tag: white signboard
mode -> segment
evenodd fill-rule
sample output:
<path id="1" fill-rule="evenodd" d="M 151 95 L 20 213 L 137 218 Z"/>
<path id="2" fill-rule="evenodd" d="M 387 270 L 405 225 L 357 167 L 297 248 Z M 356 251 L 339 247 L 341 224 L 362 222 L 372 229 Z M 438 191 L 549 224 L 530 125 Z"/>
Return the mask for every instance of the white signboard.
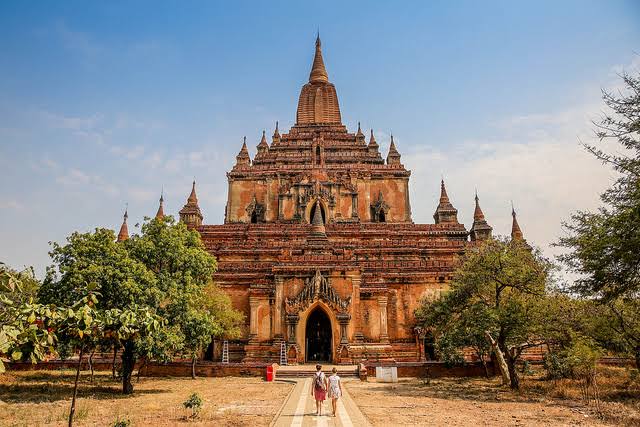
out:
<path id="1" fill-rule="evenodd" d="M 376 367 L 376 377 L 377 381 L 382 382 L 394 382 L 392 383 L 398 382 L 397 367 Z"/>

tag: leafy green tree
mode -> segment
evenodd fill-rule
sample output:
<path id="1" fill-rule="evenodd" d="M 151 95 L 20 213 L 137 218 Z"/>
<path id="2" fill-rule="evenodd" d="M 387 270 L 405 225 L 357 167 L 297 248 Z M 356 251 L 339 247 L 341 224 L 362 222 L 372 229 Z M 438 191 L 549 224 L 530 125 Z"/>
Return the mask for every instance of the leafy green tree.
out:
<path id="1" fill-rule="evenodd" d="M 158 287 L 167 295 L 158 308 L 158 313 L 168 320 L 168 324 L 176 325 L 180 328 L 172 333 L 172 338 L 182 339 L 180 350 L 192 359 L 192 376 L 195 376 L 195 364 L 199 356 L 214 337 L 225 336 L 237 336 L 242 318 L 241 314 L 232 308 L 231 303 L 227 295 L 210 282 L 216 269 L 216 261 L 206 250 L 198 233 L 189 229 L 182 223 L 175 223 L 171 217 L 151 220 L 143 225 L 141 234 L 133 237 L 127 241 L 127 247 L 133 257 L 153 271 L 158 279 Z M 157 356 L 160 345 L 148 343 L 146 349 Z"/>
<path id="2" fill-rule="evenodd" d="M 67 240 L 67 244 L 61 245 L 54 243 L 50 254 L 55 265 L 49 268 L 39 294 L 41 301 L 62 306 L 70 306 L 93 290 L 101 296 L 96 304 L 95 311 L 102 313 L 111 310 L 129 311 L 139 306 L 147 308 L 153 313 L 162 299 L 163 294 L 156 286 L 157 281 L 155 275 L 147 269 L 145 265 L 130 257 L 126 248 L 116 241 L 114 231 L 106 229 L 97 229 L 92 233 L 73 233 Z M 130 380 L 135 360 L 135 340 L 140 336 L 133 334 L 129 337 L 124 333 L 125 339 L 119 338 L 124 350 L 122 354 L 123 366 L 123 393 L 130 393 L 134 390 Z M 61 343 L 67 343 L 69 339 L 62 339 Z"/>
<path id="3" fill-rule="evenodd" d="M 434 328 L 443 334 L 455 337 L 458 348 L 472 346 L 482 355 L 488 345 L 481 342 L 483 336 L 492 349 L 502 373 L 504 382 L 508 382 L 513 389 L 520 388 L 516 364 L 524 350 L 541 343 L 541 322 L 534 320 L 542 317 L 540 313 L 541 301 L 546 297 L 546 289 L 550 276 L 551 264 L 541 256 L 538 250 L 533 250 L 521 241 L 509 241 L 505 239 L 491 239 L 468 251 L 464 256 L 459 267 L 456 271 L 449 290 L 441 299 L 431 302 L 426 301 L 416 314 L 426 328 Z"/>
<path id="4" fill-rule="evenodd" d="M 220 298 L 208 299 L 204 288 L 211 282 L 216 266 L 215 259 L 206 251 L 198 233 L 175 221 L 170 216 L 145 222 L 139 235 L 135 235 L 125 242 L 116 242 L 114 231 L 98 228 L 94 233 L 73 233 L 64 245 L 54 244 L 51 253 L 54 264 L 49 270 L 39 294 L 42 300 L 67 305 L 77 297 L 86 294 L 88 283 L 92 284 L 101 296 L 95 310 L 107 316 L 114 311 L 131 317 L 123 318 L 117 336 L 105 334 L 102 339 L 117 343 L 121 346 L 123 393 L 133 393 L 131 378 L 136 361 L 141 357 L 144 363 L 150 359 L 167 360 L 177 353 L 186 351 L 195 356 L 213 336 L 233 332 L 238 315 L 228 301 Z M 157 322 L 169 326 L 149 328 L 146 322 L 150 317 L 157 317 Z"/>
<path id="5" fill-rule="evenodd" d="M 211 342 L 213 337 L 220 337 L 233 338 L 238 336 L 240 332 L 240 326 L 244 317 L 237 311 L 232 309 L 229 296 L 212 283 L 194 294 L 181 318 L 182 332 L 184 336 L 184 351 L 192 359 L 192 378 L 195 378 L 195 366 L 197 359 Z"/>
<path id="6" fill-rule="evenodd" d="M 59 315 L 58 309 L 53 306 L 46 306 L 33 301 L 39 285 L 35 278 L 32 269 L 27 269 L 21 272 L 16 272 L 0 262 L 0 356 L 5 355 L 12 360 L 31 360 L 32 363 L 36 363 L 53 351 L 56 339 L 55 322 Z M 4 372 L 5 368 L 1 359 L 0 362 L 0 372 Z"/>
<path id="7" fill-rule="evenodd" d="M 568 234 L 559 240 L 559 246 L 567 248 L 568 252 L 559 258 L 580 276 L 571 287 L 572 291 L 583 297 L 596 299 L 609 307 L 611 318 L 615 319 L 616 329 L 636 359 L 636 364 L 640 369 L 640 337 L 638 323 L 638 309 L 640 293 L 640 214 L 640 75 L 624 73 L 621 77 L 626 87 L 624 91 L 612 93 L 603 91 L 603 99 L 610 112 L 604 115 L 601 121 L 596 124 L 596 134 L 600 141 L 600 147 L 585 145 L 586 149 L 619 174 L 613 186 L 600 195 L 603 205 L 596 212 L 578 211 L 564 225 Z M 616 144 L 615 148 L 605 149 L 604 142 Z"/>

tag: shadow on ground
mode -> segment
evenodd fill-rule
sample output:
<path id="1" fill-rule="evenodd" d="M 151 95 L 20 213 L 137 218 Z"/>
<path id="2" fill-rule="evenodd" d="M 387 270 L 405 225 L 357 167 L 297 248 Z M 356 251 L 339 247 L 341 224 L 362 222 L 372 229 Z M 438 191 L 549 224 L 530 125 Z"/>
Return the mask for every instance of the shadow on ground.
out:
<path id="1" fill-rule="evenodd" d="M 73 391 L 73 382 L 76 374 L 58 372 L 52 373 L 39 371 L 32 374 L 16 377 L 9 375 L 0 382 L 0 400 L 9 403 L 33 403 L 52 402 L 71 399 Z M 78 387 L 78 398 L 90 397 L 97 400 L 125 399 L 132 395 L 123 395 L 121 382 L 105 376 L 96 376 L 91 383 L 87 375 L 81 375 Z M 163 393 L 166 391 L 159 389 L 146 389 L 136 388 L 136 382 L 134 378 L 134 395 Z"/>

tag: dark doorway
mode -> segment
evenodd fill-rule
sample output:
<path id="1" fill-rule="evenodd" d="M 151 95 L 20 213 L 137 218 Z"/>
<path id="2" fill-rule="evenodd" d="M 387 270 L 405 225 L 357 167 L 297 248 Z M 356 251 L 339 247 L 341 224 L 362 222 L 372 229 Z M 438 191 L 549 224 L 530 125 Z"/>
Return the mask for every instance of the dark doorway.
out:
<path id="1" fill-rule="evenodd" d="M 379 215 L 379 219 L 378 217 L 380 223 L 384 223 L 386 220 L 384 211 L 380 211 Z"/>
<path id="2" fill-rule="evenodd" d="M 316 156 L 315 161 L 316 165 L 320 165 L 321 163 L 321 148 L 318 146 L 316 146 L 316 150 L 315 155 Z"/>
<path id="3" fill-rule="evenodd" d="M 257 214 L 255 210 L 254 210 L 251 215 L 251 223 L 256 224 L 258 221 Z"/>
<path id="4" fill-rule="evenodd" d="M 315 213 L 316 207 L 319 206 L 322 219 L 323 223 L 326 224 L 325 212 L 322 206 L 322 204 L 317 203 L 319 204 L 314 203 L 312 207 L 310 212 L 309 223 L 312 223 Z"/>
<path id="5" fill-rule="evenodd" d="M 306 361 L 317 361 L 330 362 L 332 353 L 332 333 L 330 320 L 325 312 L 321 308 L 316 308 L 310 315 L 307 321 L 305 333 L 306 349 Z"/>
<path id="6" fill-rule="evenodd" d="M 436 360 L 435 342 L 435 338 L 432 332 L 428 331 L 425 336 L 424 341 L 424 346 L 425 356 L 427 360 L 432 361 Z"/>

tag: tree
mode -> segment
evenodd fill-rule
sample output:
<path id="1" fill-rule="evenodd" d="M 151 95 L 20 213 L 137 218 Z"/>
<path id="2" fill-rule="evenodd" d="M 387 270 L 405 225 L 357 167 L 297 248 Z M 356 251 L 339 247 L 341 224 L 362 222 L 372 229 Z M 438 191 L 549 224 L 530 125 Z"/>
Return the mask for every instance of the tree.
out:
<path id="1" fill-rule="evenodd" d="M 110 310 L 117 310 L 127 312 L 142 306 L 154 314 L 163 294 L 156 285 L 157 280 L 154 274 L 147 269 L 145 265 L 130 257 L 125 247 L 116 242 L 114 231 L 106 229 L 97 229 L 92 233 L 74 233 L 67 238 L 67 244 L 61 245 L 54 243 L 51 255 L 54 265 L 48 268 L 44 282 L 39 291 L 41 301 L 69 307 L 92 291 L 100 295 L 94 310 L 102 314 Z M 136 357 L 131 354 L 135 348 L 135 340 L 141 338 L 135 334 L 124 334 L 120 341 L 124 349 L 122 353 L 123 367 L 123 393 L 132 393 L 131 374 Z M 68 343 L 68 339 L 62 339 L 60 343 Z"/>
<path id="2" fill-rule="evenodd" d="M 192 361 L 192 378 L 195 378 L 195 365 L 198 357 L 211 342 L 213 337 L 222 337 L 233 338 L 239 335 L 243 317 L 238 311 L 232 309 L 229 296 L 212 283 L 199 292 L 195 292 L 188 304 L 188 308 L 183 313 L 181 323 L 184 336 L 184 350 Z"/>
<path id="3" fill-rule="evenodd" d="M 192 362 L 192 376 L 195 376 L 195 364 L 203 349 L 217 336 L 237 336 L 242 319 L 242 315 L 232 308 L 229 297 L 212 284 L 212 276 L 216 269 L 216 260 L 206 250 L 197 231 L 190 230 L 182 223 L 175 223 L 172 217 L 151 220 L 143 225 L 141 235 L 133 237 L 127 241 L 127 247 L 132 257 L 142 263 L 158 277 L 158 286 L 166 296 L 162 304 L 158 305 L 158 312 L 172 325 L 177 325 L 180 331 L 174 331 L 172 336 L 181 338 L 180 351 L 190 357 Z M 156 353 L 160 346 L 149 343 L 148 350 Z"/>
<path id="4" fill-rule="evenodd" d="M 603 101 L 610 110 L 595 126 L 601 146 L 584 145 L 586 149 L 608 166 L 618 173 L 618 177 L 612 186 L 601 195 L 602 206 L 596 212 L 578 211 L 564 225 L 568 234 L 559 240 L 558 245 L 569 250 L 559 258 L 580 276 L 571 287 L 571 291 L 585 298 L 594 298 L 607 306 L 619 332 L 636 359 L 636 364 L 640 369 L 640 339 L 638 313 L 640 293 L 640 184 L 640 76 L 623 73 L 621 77 L 626 87 L 624 92 L 612 93 L 603 90 Z M 615 149 L 607 150 L 602 146 L 606 141 L 618 145 Z"/>
<path id="5" fill-rule="evenodd" d="M 123 393 L 133 393 L 131 378 L 136 361 L 141 357 L 145 362 L 151 358 L 166 360 L 185 349 L 185 340 L 189 334 L 189 350 L 193 355 L 202 348 L 205 335 L 210 342 L 212 335 L 233 332 L 235 323 L 229 319 L 237 319 L 239 315 L 228 304 L 209 304 L 204 288 L 211 282 L 216 266 L 215 259 L 206 251 L 198 233 L 169 217 L 145 221 L 140 233 L 123 242 L 116 242 L 114 231 L 99 228 L 92 233 L 73 233 L 64 245 L 54 244 L 51 253 L 54 265 L 48 269 L 46 278 L 39 294 L 44 301 L 66 305 L 77 296 L 86 295 L 88 282 L 95 284 L 95 290 L 101 295 L 95 310 L 106 315 L 117 312 L 131 317 L 121 318 L 122 325 L 118 332 L 116 342 L 121 345 Z M 170 325 L 162 328 L 148 328 L 145 323 L 149 316 L 156 318 L 159 324 Z M 112 334 L 104 339 L 114 340 Z M 149 315 L 138 316 L 142 311 Z M 205 321 L 202 326 L 197 321 Z"/>
<path id="6" fill-rule="evenodd" d="M 59 315 L 59 310 L 54 306 L 41 305 L 33 300 L 40 283 L 35 279 L 32 269 L 26 269 L 20 272 L 9 269 L 5 264 L 0 263 L 0 356 L 5 355 L 12 360 L 29 360 L 35 364 L 53 351 L 56 339 L 55 322 Z M 0 373 L 5 370 L 2 360 L 0 360 Z"/>
<path id="7" fill-rule="evenodd" d="M 516 365 L 523 351 L 542 342 L 540 332 L 540 302 L 546 297 L 546 289 L 550 276 L 551 264 L 541 256 L 538 250 L 533 250 L 520 240 L 491 239 L 470 250 L 464 255 L 451 283 L 449 291 L 439 300 L 432 302 L 424 302 L 417 314 L 426 328 L 434 328 L 442 334 L 453 334 L 458 337 L 457 346 L 462 347 L 472 346 L 482 354 L 487 345 L 481 343 L 483 334 L 496 357 L 505 382 L 515 389 L 520 388 Z"/>

